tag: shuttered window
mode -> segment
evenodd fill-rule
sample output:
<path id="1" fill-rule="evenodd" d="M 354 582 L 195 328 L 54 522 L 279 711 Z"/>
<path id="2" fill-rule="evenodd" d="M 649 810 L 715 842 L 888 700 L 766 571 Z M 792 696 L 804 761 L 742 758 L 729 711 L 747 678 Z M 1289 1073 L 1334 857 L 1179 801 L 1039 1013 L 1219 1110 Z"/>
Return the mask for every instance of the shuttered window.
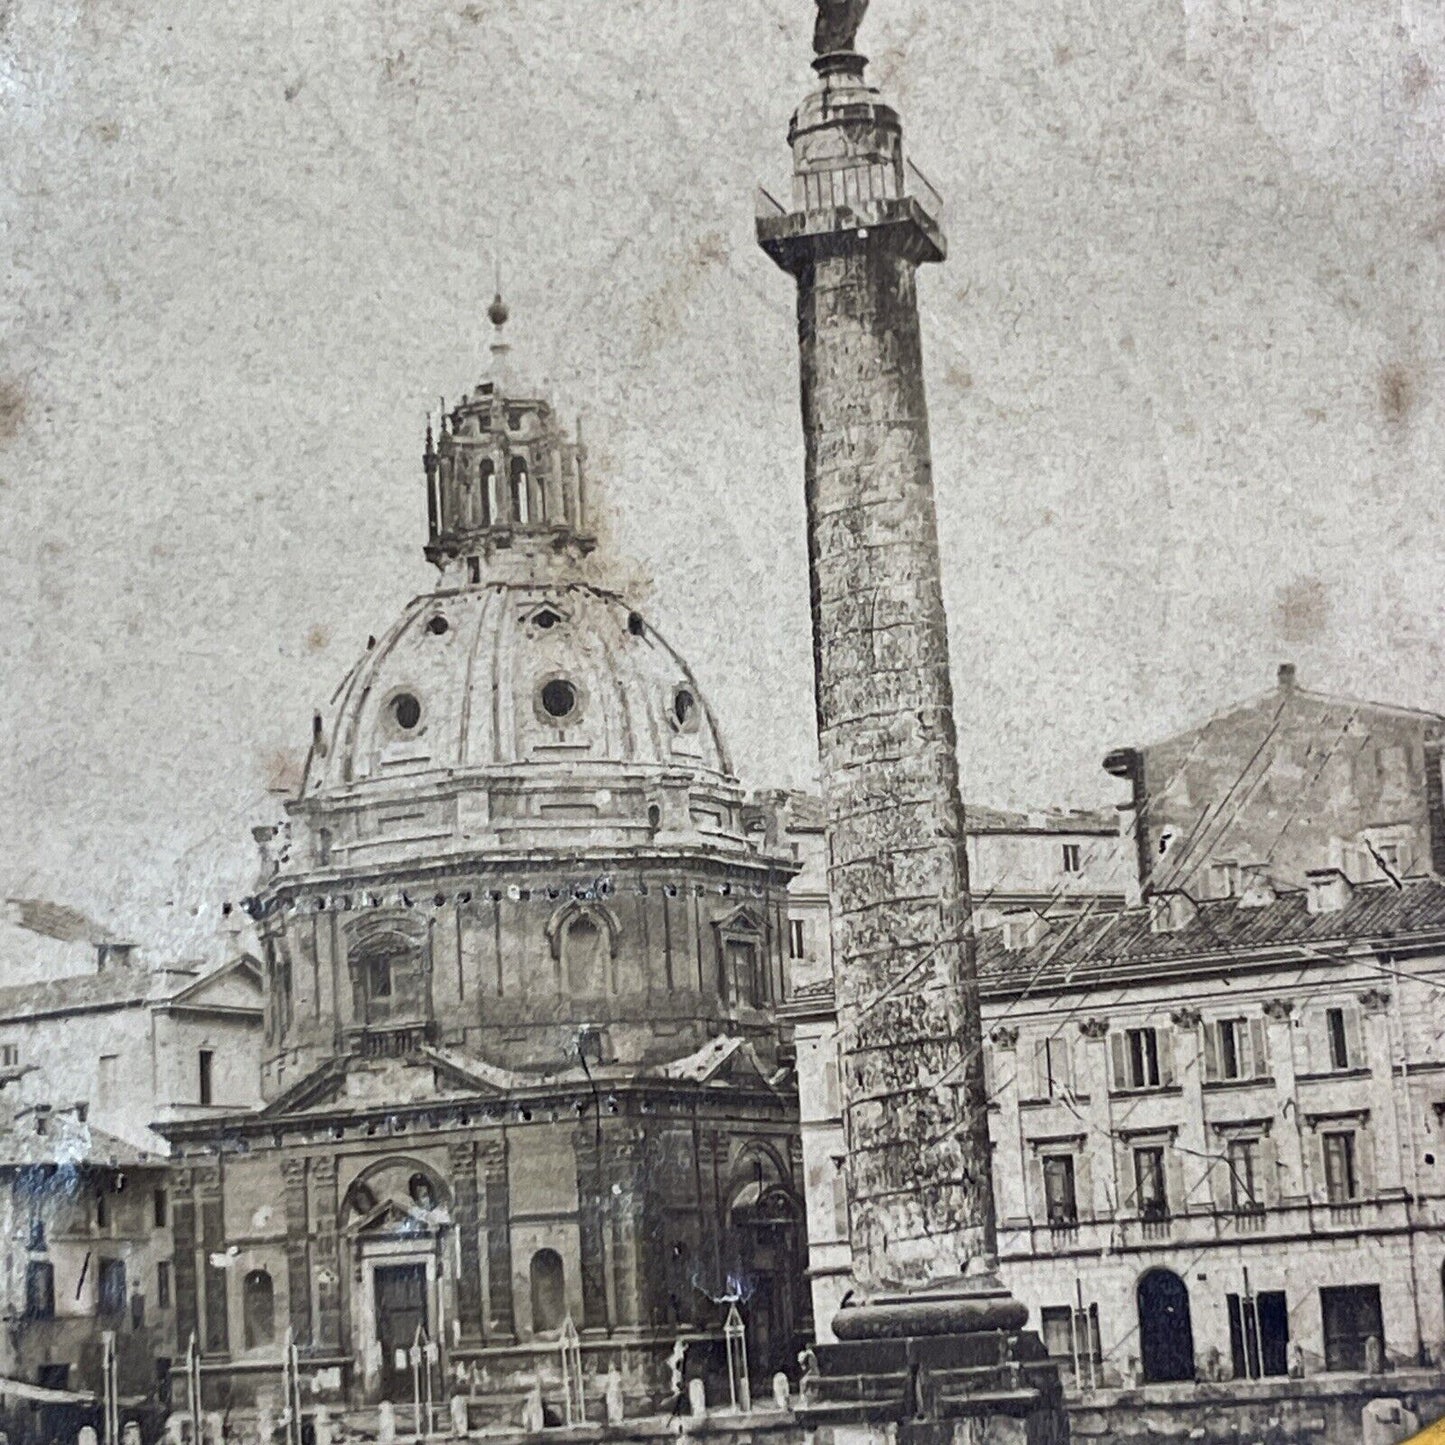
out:
<path id="1" fill-rule="evenodd" d="M 1077 1223 L 1078 1215 L 1075 1182 L 1074 1159 L 1068 1155 L 1045 1156 L 1042 1165 L 1047 1223 L 1054 1227 L 1068 1227 Z"/>
<path id="2" fill-rule="evenodd" d="M 1351 1202 L 1359 1197 L 1359 1180 L 1356 1157 L 1356 1142 L 1354 1131 L 1340 1131 L 1323 1134 L 1322 1138 L 1327 1194 L 1330 1204 L 1341 1204 Z"/>
<path id="3" fill-rule="evenodd" d="M 1165 1087 L 1173 1084 L 1172 1046 L 1168 1033 L 1148 1026 L 1123 1030 L 1112 1034 L 1110 1039 L 1113 1085 L 1116 1090 L 1131 1090 Z"/>
<path id="4" fill-rule="evenodd" d="M 1033 1097 L 1054 1098 L 1073 1090 L 1072 1060 L 1067 1040 L 1060 1036 L 1037 1040 L 1034 1046 L 1034 1084 Z"/>
<path id="5" fill-rule="evenodd" d="M 1204 1027 L 1205 1079 L 1211 1081 L 1252 1079 L 1266 1076 L 1269 1071 L 1263 1019 L 1238 1017 L 1208 1021 Z"/>

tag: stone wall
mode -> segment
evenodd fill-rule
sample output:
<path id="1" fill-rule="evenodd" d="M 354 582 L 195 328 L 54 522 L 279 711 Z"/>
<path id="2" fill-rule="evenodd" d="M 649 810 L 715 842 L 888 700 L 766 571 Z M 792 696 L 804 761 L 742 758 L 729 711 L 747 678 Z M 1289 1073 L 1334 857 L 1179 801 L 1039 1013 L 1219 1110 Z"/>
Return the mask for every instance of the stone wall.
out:
<path id="1" fill-rule="evenodd" d="M 1400 1371 L 1378 1376 L 1349 1374 L 1282 1380 L 1144 1386 L 1136 1389 L 1103 1390 L 1068 1401 L 1072 1445 L 1163 1445 L 1186 1441 L 1237 1442 L 1241 1445 L 1396 1445 L 1412 1433 L 1411 1416 L 1423 1427 L 1445 1416 L 1445 1374 L 1435 1371 Z M 1391 1410 L 1387 1402 L 1399 1402 L 1399 1433 L 1390 1433 Z M 1364 1422 L 1365 1409 L 1373 1401 L 1378 1402 L 1371 1411 L 1377 1423 L 1367 1437 Z"/>

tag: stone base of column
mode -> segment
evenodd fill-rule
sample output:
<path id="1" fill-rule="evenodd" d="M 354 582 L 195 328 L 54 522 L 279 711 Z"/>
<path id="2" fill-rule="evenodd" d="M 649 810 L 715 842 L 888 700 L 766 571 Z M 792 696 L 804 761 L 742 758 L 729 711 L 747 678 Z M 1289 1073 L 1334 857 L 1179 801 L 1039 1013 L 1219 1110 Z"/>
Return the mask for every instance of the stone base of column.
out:
<path id="1" fill-rule="evenodd" d="M 1022 1329 L 1028 1311 L 994 1280 L 967 1280 L 956 1287 L 874 1297 L 864 1304 L 841 1310 L 832 1325 L 839 1342 L 814 1346 L 815 1368 L 805 1378 L 797 1416 L 822 1445 L 1065 1445 L 1070 1434 L 1060 1375 L 1037 1334 Z"/>

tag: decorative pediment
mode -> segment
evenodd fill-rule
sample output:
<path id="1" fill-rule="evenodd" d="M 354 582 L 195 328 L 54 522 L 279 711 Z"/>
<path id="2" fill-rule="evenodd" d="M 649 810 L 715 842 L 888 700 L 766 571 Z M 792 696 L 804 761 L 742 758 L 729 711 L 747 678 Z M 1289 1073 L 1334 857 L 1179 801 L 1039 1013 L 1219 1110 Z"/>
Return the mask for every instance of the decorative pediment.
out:
<path id="1" fill-rule="evenodd" d="M 321 1108 L 339 1098 L 344 1087 L 349 1059 L 342 1058 L 329 1060 L 298 1081 L 263 1107 L 260 1111 L 261 1118 L 277 1118 Z"/>
<path id="2" fill-rule="evenodd" d="M 190 983 L 167 1001 L 167 1007 L 191 1010 L 258 1011 L 263 1007 L 264 987 L 260 962 L 248 954 L 242 954 L 224 965 L 205 974 Z"/>
<path id="3" fill-rule="evenodd" d="M 704 1084 L 728 1083 L 773 1088 L 773 1083 L 763 1068 L 751 1043 L 742 1038 L 729 1035 L 713 1039 L 691 1054 L 662 1066 L 660 1072 L 667 1078 L 681 1082 Z"/>
<path id="4" fill-rule="evenodd" d="M 758 935 L 764 932 L 764 920 L 760 911 L 742 902 L 722 917 L 713 920 L 713 927 L 722 936 Z"/>

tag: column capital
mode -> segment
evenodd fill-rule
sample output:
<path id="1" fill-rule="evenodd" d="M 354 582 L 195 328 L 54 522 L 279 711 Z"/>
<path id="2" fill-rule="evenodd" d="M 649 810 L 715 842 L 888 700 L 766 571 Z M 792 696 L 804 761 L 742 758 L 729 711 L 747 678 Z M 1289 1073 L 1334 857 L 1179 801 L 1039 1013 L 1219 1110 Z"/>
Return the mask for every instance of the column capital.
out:
<path id="1" fill-rule="evenodd" d="M 1264 1000 L 1262 1005 L 1263 1013 L 1268 1020 L 1275 1022 L 1287 1022 L 1293 1013 L 1294 1005 L 1292 1000 L 1280 998 Z"/>
<path id="2" fill-rule="evenodd" d="M 1170 1015 L 1171 1021 L 1176 1028 L 1188 1030 L 1197 1028 L 1203 1019 L 1199 1008 L 1185 1005 L 1173 1010 Z"/>
<path id="3" fill-rule="evenodd" d="M 1105 1017 L 1095 1017 L 1080 1020 L 1078 1025 L 1080 1033 L 1084 1038 L 1092 1040 L 1103 1040 L 1109 1032 L 1109 1020 Z"/>
<path id="4" fill-rule="evenodd" d="M 1001 1024 L 994 1027 L 990 1032 L 988 1037 L 995 1047 L 1004 1050 L 1011 1050 L 1015 1048 L 1018 1042 L 1019 1032 L 1018 1027 Z"/>
<path id="5" fill-rule="evenodd" d="M 1364 991 L 1359 995 L 1359 1001 L 1366 1015 L 1371 1017 L 1383 1014 L 1387 1009 L 1391 1001 L 1391 994 L 1389 990 L 1378 988 L 1372 988 Z"/>

